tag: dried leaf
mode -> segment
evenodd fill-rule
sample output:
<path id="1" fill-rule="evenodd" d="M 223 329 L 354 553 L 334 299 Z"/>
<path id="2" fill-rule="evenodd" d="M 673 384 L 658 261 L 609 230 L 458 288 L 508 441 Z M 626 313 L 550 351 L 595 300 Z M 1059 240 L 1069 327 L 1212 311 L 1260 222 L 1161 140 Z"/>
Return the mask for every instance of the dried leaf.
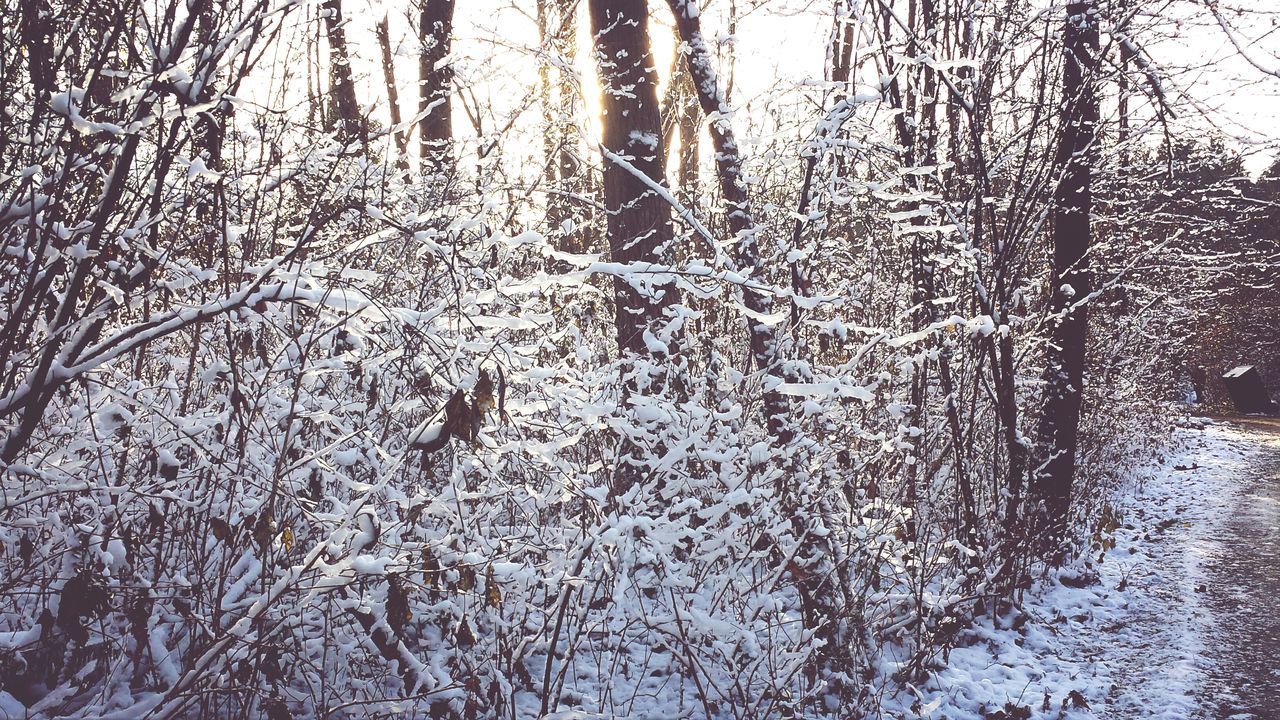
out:
<path id="1" fill-rule="evenodd" d="M 267 720 L 292 720 L 293 717 L 286 703 L 282 700 L 278 698 L 269 698 L 264 703 Z"/>
<path id="2" fill-rule="evenodd" d="M 501 590 L 496 581 L 492 565 L 487 569 L 485 578 L 486 592 L 486 601 L 492 607 L 500 607 L 502 596 Z"/>
<path id="3" fill-rule="evenodd" d="M 457 629 L 455 637 L 455 641 L 458 647 L 465 648 L 471 647 L 475 642 L 474 634 L 466 617 L 464 615 Z"/>
<path id="4" fill-rule="evenodd" d="M 445 408 L 445 431 L 450 435 L 471 442 L 475 440 L 478 424 L 472 406 L 468 403 L 465 392 L 459 389 L 452 395 Z"/>
<path id="5" fill-rule="evenodd" d="M 498 372 L 498 399 L 497 406 L 500 422 L 505 422 L 506 418 L 505 403 L 506 387 L 505 374 L 500 364 L 497 368 Z"/>
<path id="6" fill-rule="evenodd" d="M 468 592 L 474 588 L 475 582 L 475 573 L 471 568 L 465 565 L 458 566 L 459 579 L 456 584 L 458 590 L 464 592 Z"/>
<path id="7" fill-rule="evenodd" d="M 106 590 L 87 572 L 83 572 L 68 580 L 64 587 L 60 597 L 57 618 L 57 623 L 72 639 L 82 644 L 88 640 L 89 634 L 81 619 L 108 607 L 109 597 Z"/>
<path id="8" fill-rule="evenodd" d="M 258 519 L 254 526 L 253 531 L 255 540 L 261 545 L 265 545 L 269 543 L 274 532 L 274 522 L 271 512 L 264 512 Z"/>
<path id="9" fill-rule="evenodd" d="M 292 550 L 294 541 L 294 534 L 291 528 L 285 528 L 281 536 L 281 542 L 287 552 Z"/>
<path id="10" fill-rule="evenodd" d="M 232 529 L 226 521 L 221 518 L 216 517 L 212 517 L 209 521 L 211 534 L 219 541 L 225 543 L 231 542 L 233 535 Z"/>
<path id="11" fill-rule="evenodd" d="M 479 372 L 479 377 L 473 390 L 473 394 L 476 413 L 482 417 L 496 406 L 494 395 L 494 384 L 487 370 L 483 369 Z"/>
<path id="12" fill-rule="evenodd" d="M 1081 693 L 1077 690 L 1072 690 L 1067 695 L 1063 702 L 1063 706 L 1072 709 L 1089 709 L 1090 707 L 1087 701 Z"/>
<path id="13" fill-rule="evenodd" d="M 410 507 L 406 515 L 405 520 L 407 524 L 416 524 L 420 517 L 426 506 L 426 503 L 417 503 Z"/>
<path id="14" fill-rule="evenodd" d="M 151 528 L 157 530 L 163 527 L 164 523 L 164 518 L 162 514 L 156 506 L 153 504 L 149 506 L 148 523 Z"/>
<path id="15" fill-rule="evenodd" d="M 413 617 L 409 605 L 408 596 L 401 577 L 398 573 L 390 573 L 387 577 L 389 585 L 386 606 L 387 623 L 397 636 L 402 636 L 405 624 Z"/>

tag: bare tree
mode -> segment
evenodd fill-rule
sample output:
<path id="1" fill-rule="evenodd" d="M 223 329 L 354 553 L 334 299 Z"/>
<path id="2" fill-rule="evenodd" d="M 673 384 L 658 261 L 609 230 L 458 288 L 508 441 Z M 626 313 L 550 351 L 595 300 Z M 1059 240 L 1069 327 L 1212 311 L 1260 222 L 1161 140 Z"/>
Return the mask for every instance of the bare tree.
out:
<path id="1" fill-rule="evenodd" d="M 381 60 L 384 79 L 387 90 L 388 101 L 391 123 L 397 128 L 392 132 L 398 154 L 397 161 L 398 166 L 405 167 L 408 148 L 408 140 L 407 133 L 399 128 L 402 122 L 402 117 L 399 99 L 399 93 L 394 71 L 393 54 L 390 42 L 389 23 L 389 15 L 384 15 L 375 28 L 375 32 L 381 53 Z"/>
<path id="2" fill-rule="evenodd" d="M 760 229 L 753 218 L 747 185 L 742 176 L 743 157 L 728 118 L 728 107 L 716 76 L 711 55 L 702 31 L 697 5 L 685 0 L 669 0 L 684 49 L 689 82 L 708 121 L 716 164 L 718 185 L 725 204 L 728 229 L 735 239 L 735 259 L 739 269 L 752 277 L 760 278 L 764 271 L 757 234 Z M 751 314 L 748 324 L 752 359 L 756 367 L 766 375 L 780 379 L 781 350 L 774 326 L 760 319 L 773 311 L 771 297 L 747 284 L 742 289 L 744 303 Z M 790 431 L 787 426 L 788 404 L 783 396 L 773 389 L 765 391 L 764 408 L 770 433 L 776 444 L 784 446 L 790 441 Z"/>
<path id="3" fill-rule="evenodd" d="M 1047 345 L 1048 362 L 1045 371 L 1044 402 L 1038 430 L 1042 463 L 1033 473 L 1030 488 L 1033 500 L 1044 502 L 1047 525 L 1045 529 L 1056 535 L 1065 530 L 1075 467 L 1084 379 L 1087 334 L 1088 304 L 1092 290 L 1088 256 L 1091 238 L 1090 213 L 1092 209 L 1092 162 L 1096 155 L 1095 136 L 1099 115 L 1096 84 L 1099 59 L 1099 41 L 1096 10 L 1092 0 L 1068 4 L 1063 44 L 1063 108 L 1055 162 L 1061 174 L 1054 192 L 1052 293 L 1048 305 L 1053 326 Z"/>
<path id="4" fill-rule="evenodd" d="M 328 123 L 343 140 L 356 140 L 367 144 L 367 126 L 356 97 L 355 83 L 352 72 L 342 13 L 341 0 L 325 0 L 322 10 L 330 51 L 330 89 L 333 96 L 333 111 Z"/>
<path id="5" fill-rule="evenodd" d="M 419 9 L 418 38 L 421 44 L 419 59 L 419 130 L 420 156 L 430 164 L 439 166 L 451 154 L 453 138 L 452 115 L 452 93 L 453 71 L 446 61 L 451 52 L 455 0 L 422 0 Z"/>
<path id="6" fill-rule="evenodd" d="M 625 265 L 625 274 L 614 275 L 614 330 L 620 356 L 635 358 L 667 357 L 672 338 L 664 338 L 661 326 L 667 309 L 678 301 L 678 290 L 670 281 L 646 282 L 644 278 L 648 268 L 665 269 L 673 238 L 670 206 L 656 189 L 662 181 L 664 150 L 657 92 L 657 79 L 648 31 L 648 13 L 646 0 L 590 0 L 589 7 L 597 65 L 601 81 L 604 167 L 604 204 L 607 215 L 609 248 L 613 262 Z M 624 437 L 622 445 L 623 460 L 616 476 L 614 493 L 622 493 L 638 480 L 639 449 Z"/>
<path id="7" fill-rule="evenodd" d="M 701 137 L 701 126 L 697 93 L 691 75 L 678 53 L 673 62 L 671 76 L 663 103 L 663 138 L 669 150 L 673 139 L 678 139 L 678 150 L 676 154 L 673 174 L 679 202 L 687 209 L 696 210 L 698 198 L 698 160 Z"/>
<path id="8" fill-rule="evenodd" d="M 543 108 L 544 182 L 548 189 L 547 216 L 551 231 L 559 234 L 558 245 L 563 250 L 580 253 L 583 235 L 578 223 L 565 224 L 573 219 L 573 207 L 569 199 L 582 190 L 581 163 L 577 152 L 578 140 L 577 119 L 579 90 L 572 70 L 577 52 L 577 0 L 538 0 L 537 17 L 541 42 L 548 55 L 539 66 L 539 91 Z"/>
<path id="9" fill-rule="evenodd" d="M 643 0 L 623 0 L 619 2 L 593 0 L 589 4 L 596 58 L 601 78 L 603 115 L 604 191 L 611 256 L 615 262 L 636 264 L 664 264 L 672 238 L 670 207 L 652 186 L 661 181 L 663 150 L 657 94 L 657 79 L 649 40 L 647 6 Z M 674 286 L 664 283 L 649 292 L 623 277 L 615 279 L 615 328 L 619 351 L 640 356 L 652 355 L 653 344 L 646 341 L 645 335 L 654 331 L 665 310 L 678 299 Z"/>

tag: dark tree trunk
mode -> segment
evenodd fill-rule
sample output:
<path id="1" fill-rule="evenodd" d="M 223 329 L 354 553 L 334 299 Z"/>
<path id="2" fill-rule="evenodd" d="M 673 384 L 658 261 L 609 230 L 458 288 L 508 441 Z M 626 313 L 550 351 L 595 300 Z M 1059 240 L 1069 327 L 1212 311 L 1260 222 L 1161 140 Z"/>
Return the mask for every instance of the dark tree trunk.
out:
<path id="1" fill-rule="evenodd" d="M 359 109 L 350 62 L 342 14 L 341 0 L 325 0 L 322 9 L 330 51 L 330 78 L 333 101 L 332 126 L 342 140 L 360 140 L 363 144 L 367 139 L 367 129 Z"/>
<path id="2" fill-rule="evenodd" d="M 744 275 L 757 279 L 763 275 L 756 224 L 753 218 L 746 185 L 741 176 L 742 158 L 731 126 L 727 118 L 728 110 L 715 73 L 710 53 L 701 31 L 698 13 L 687 12 L 689 6 L 686 0 L 669 0 L 686 55 L 687 69 L 699 103 L 709 122 L 709 131 L 716 161 L 717 179 L 725 205 L 728 229 L 735 239 L 735 262 Z M 780 377 L 780 349 L 774 327 L 751 318 L 748 323 L 752 358 L 755 366 L 767 375 Z M 785 397 L 772 390 L 764 394 L 764 408 L 769 431 L 779 447 L 788 444 L 792 436 L 788 424 L 789 409 Z M 772 312 L 771 297 L 744 285 L 742 292 L 744 304 L 754 314 L 767 315 Z"/>
<path id="3" fill-rule="evenodd" d="M 1065 529 L 1074 474 L 1086 353 L 1088 297 L 1092 290 L 1087 256 L 1091 238 L 1091 162 L 1099 113 L 1095 85 L 1097 72 L 1099 40 L 1094 5 L 1090 0 L 1069 4 L 1064 34 L 1063 113 L 1056 163 L 1062 175 L 1054 194 L 1053 241 L 1054 250 L 1053 285 L 1049 308 L 1054 324 L 1050 339 L 1045 377 L 1045 395 L 1038 435 L 1041 463 L 1032 477 L 1032 500 L 1044 503 L 1045 528 L 1053 537 Z"/>
<path id="4" fill-rule="evenodd" d="M 663 183 L 664 151 L 657 91 L 657 78 L 650 46 L 647 0 L 589 0 L 588 4 L 601 87 L 604 202 L 609 249 L 613 262 L 629 266 L 631 278 L 614 275 L 614 323 L 619 355 L 627 363 L 648 357 L 658 361 L 647 368 L 636 362 L 631 377 L 647 374 L 649 387 L 660 390 L 667 382 L 668 356 L 679 340 L 664 332 L 665 310 L 678 301 L 678 291 L 672 282 L 640 283 L 645 265 L 667 266 L 673 238 L 670 204 L 654 189 Z M 653 454 L 624 435 L 619 446 L 620 459 L 612 486 L 613 496 L 618 497 L 646 478 L 640 457 Z M 624 405 L 629 403 L 639 385 L 633 380 L 624 385 Z M 655 485 L 660 488 L 663 480 L 657 477 Z"/>
<path id="5" fill-rule="evenodd" d="M 402 121 L 397 83 L 395 77 L 393 56 L 390 42 L 389 23 L 389 16 L 385 15 L 377 25 L 375 31 L 381 54 L 382 69 L 387 91 L 390 116 L 393 126 L 399 126 Z M 406 158 L 408 147 L 408 139 L 404 131 L 398 128 L 393 130 L 393 136 L 398 155 L 396 162 L 397 166 L 403 169 L 406 165 Z"/>
<path id="6" fill-rule="evenodd" d="M 419 122 L 420 155 L 429 167 L 440 171 L 451 155 L 453 138 L 452 115 L 452 68 L 443 62 L 451 52 L 452 30 L 455 0 L 422 0 L 419 13 L 418 35 L 421 45 L 419 60 L 419 112 L 422 116 Z"/>
<path id="7" fill-rule="evenodd" d="M 663 152 L 654 63 L 649 42 L 646 0 L 591 0 L 589 7 L 602 88 L 605 205 L 608 216 L 608 234 L 612 259 L 617 263 L 665 264 L 673 235 L 669 204 L 651 186 L 662 182 Z M 640 290 L 623 277 L 615 277 L 615 328 L 620 352 L 644 356 L 654 353 L 644 335 L 657 329 L 665 308 L 677 301 L 675 285 L 663 284 L 649 292 Z M 647 176 L 648 182 L 636 174 Z"/>

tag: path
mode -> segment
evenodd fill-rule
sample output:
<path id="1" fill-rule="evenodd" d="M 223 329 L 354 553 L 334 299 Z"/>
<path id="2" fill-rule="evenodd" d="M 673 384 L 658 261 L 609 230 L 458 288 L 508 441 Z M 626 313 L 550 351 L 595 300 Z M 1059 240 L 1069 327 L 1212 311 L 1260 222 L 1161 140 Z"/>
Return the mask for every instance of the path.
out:
<path id="1" fill-rule="evenodd" d="M 885 717 L 920 717 L 971 720 L 998 717 L 1028 717 L 1049 720 L 1280 720 L 1280 421 L 1234 420 L 1175 430 L 1172 450 L 1139 472 L 1117 501 L 1122 514 L 1120 526 L 1106 538 L 1109 549 L 1092 553 L 1088 563 L 1043 580 L 1022 602 L 1026 620 L 983 619 L 967 633 L 966 643 L 951 652 L 949 664 L 924 685 L 890 703 Z"/>
<path id="2" fill-rule="evenodd" d="M 1215 718 L 1280 718 L 1280 421 L 1254 421 L 1242 425 L 1242 429 L 1258 436 L 1260 444 L 1275 446 L 1273 456 L 1257 458 L 1251 473 L 1240 479 L 1247 487 L 1238 497 L 1229 520 L 1219 535 L 1218 552 L 1208 559 L 1207 605 L 1213 617 L 1213 627 L 1205 629 L 1210 658 L 1216 661 L 1210 666 L 1205 691 L 1208 715 Z"/>
<path id="3" fill-rule="evenodd" d="M 1123 587 L 1120 611 L 1104 622 L 1081 627 L 1080 644 L 1098 648 L 1099 675 L 1110 680 L 1100 717 L 1184 720 L 1280 720 L 1280 421 L 1220 419 L 1205 429 L 1180 432 L 1185 448 L 1160 469 L 1151 473 L 1129 503 L 1132 510 L 1102 573 L 1102 586 Z"/>

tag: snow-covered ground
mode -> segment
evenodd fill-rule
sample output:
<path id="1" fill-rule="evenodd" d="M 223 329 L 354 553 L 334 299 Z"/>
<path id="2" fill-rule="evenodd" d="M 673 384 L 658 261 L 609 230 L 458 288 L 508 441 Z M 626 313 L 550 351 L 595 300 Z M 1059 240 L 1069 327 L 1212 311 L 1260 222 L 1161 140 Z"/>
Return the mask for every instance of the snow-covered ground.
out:
<path id="1" fill-rule="evenodd" d="M 1024 596 L 1021 609 L 1026 615 L 986 619 L 968 631 L 968 641 L 950 652 L 948 665 L 922 686 L 898 698 L 904 716 L 956 720 L 987 718 L 1106 718 L 1127 719 L 1256 718 L 1256 714 L 1223 712 L 1232 699 L 1220 680 L 1225 676 L 1229 686 L 1232 668 L 1222 666 L 1219 645 L 1225 629 L 1210 598 L 1211 568 L 1224 551 L 1223 535 L 1260 468 L 1274 467 L 1280 448 L 1280 434 L 1249 431 L 1218 423 L 1175 431 L 1164 460 L 1140 471 L 1118 501 L 1119 527 L 1100 537 L 1106 549 L 1094 551 L 1089 562 L 1041 580 Z M 1097 574 L 1096 581 L 1077 579 L 1090 571 Z"/>

